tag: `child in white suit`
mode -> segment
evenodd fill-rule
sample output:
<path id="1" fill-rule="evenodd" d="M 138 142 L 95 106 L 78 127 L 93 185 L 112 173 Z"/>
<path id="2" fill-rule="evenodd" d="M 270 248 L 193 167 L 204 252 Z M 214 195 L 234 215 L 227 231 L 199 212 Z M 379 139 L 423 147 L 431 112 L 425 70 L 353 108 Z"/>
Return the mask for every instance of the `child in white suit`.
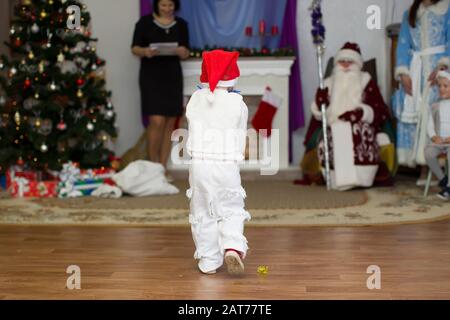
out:
<path id="1" fill-rule="evenodd" d="M 439 186 L 443 189 L 438 193 L 438 197 L 444 200 L 450 200 L 450 182 L 448 178 L 444 173 L 439 163 L 438 157 L 442 154 L 446 154 L 448 163 L 447 166 L 450 166 L 450 74 L 446 71 L 440 71 L 438 74 L 439 91 L 441 100 L 439 102 L 432 105 L 430 114 L 428 116 L 428 136 L 430 140 L 425 149 L 425 157 L 429 167 L 439 180 Z"/>
<path id="2" fill-rule="evenodd" d="M 200 79 L 204 87 L 193 94 L 187 106 L 186 111 L 189 127 L 189 135 L 187 143 L 187 152 L 193 158 L 189 170 L 189 181 L 190 187 L 187 191 L 187 195 L 190 200 L 190 212 L 189 219 L 196 250 L 194 257 L 199 260 L 198 266 L 201 272 L 208 274 L 213 274 L 226 262 L 230 274 L 241 274 L 244 270 L 243 260 L 246 255 L 248 247 L 244 232 L 244 222 L 250 219 L 250 215 L 244 208 L 245 191 L 241 185 L 239 162 L 243 160 L 245 151 L 248 110 L 241 95 L 231 91 L 236 83 L 239 76 L 239 69 L 237 65 L 238 53 L 219 50 L 203 53 L 202 75 Z"/>

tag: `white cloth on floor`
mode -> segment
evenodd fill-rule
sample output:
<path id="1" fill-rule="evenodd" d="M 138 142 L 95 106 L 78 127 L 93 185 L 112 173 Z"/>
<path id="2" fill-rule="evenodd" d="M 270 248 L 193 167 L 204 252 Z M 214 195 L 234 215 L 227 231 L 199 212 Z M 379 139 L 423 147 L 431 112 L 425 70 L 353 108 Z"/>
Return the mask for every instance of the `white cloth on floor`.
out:
<path id="1" fill-rule="evenodd" d="M 121 188 L 123 192 L 133 196 L 140 197 L 156 195 L 170 195 L 179 193 L 178 188 L 168 182 L 165 176 L 165 170 L 162 164 L 139 160 L 129 164 L 125 169 L 113 176 L 113 179 L 117 185 Z"/>
<path id="2" fill-rule="evenodd" d="M 103 184 L 95 190 L 93 191 L 91 195 L 95 197 L 106 198 L 117 198 L 115 199 L 122 197 L 122 191 L 119 187 L 106 184 Z"/>

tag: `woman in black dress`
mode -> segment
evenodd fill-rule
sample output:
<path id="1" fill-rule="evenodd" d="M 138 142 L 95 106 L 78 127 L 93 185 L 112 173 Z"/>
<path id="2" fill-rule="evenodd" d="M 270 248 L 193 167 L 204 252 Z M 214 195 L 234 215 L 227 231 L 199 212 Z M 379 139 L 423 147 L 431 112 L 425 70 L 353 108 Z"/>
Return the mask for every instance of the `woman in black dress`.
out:
<path id="1" fill-rule="evenodd" d="M 186 21 L 174 15 L 179 8 L 179 0 L 153 0 L 154 13 L 141 18 L 136 25 L 133 39 L 132 50 L 133 54 L 141 58 L 141 65 L 139 79 L 141 95 L 142 115 L 149 118 L 149 128 L 147 132 L 147 150 L 149 161 L 158 162 L 166 167 L 171 148 L 171 136 L 177 118 L 183 114 L 183 78 L 180 60 L 189 58 L 189 42 L 188 29 Z M 171 56 L 160 55 L 158 51 L 150 48 L 151 43 L 177 43 L 176 54 Z"/>

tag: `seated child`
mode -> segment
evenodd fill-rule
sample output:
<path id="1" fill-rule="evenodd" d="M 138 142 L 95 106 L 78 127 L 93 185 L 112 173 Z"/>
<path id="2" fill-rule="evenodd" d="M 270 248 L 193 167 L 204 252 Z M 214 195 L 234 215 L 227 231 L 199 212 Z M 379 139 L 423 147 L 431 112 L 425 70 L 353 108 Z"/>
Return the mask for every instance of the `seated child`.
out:
<path id="1" fill-rule="evenodd" d="M 450 162 L 450 73 L 447 71 L 440 71 L 438 74 L 438 79 L 439 91 L 441 100 L 437 103 L 432 105 L 428 120 L 428 136 L 430 139 L 425 149 L 425 158 L 430 169 L 436 176 L 439 180 L 439 185 L 441 189 L 437 196 L 444 200 L 450 200 L 450 182 L 447 175 L 446 177 L 439 163 L 438 157 L 443 154 L 447 154 L 447 161 Z"/>

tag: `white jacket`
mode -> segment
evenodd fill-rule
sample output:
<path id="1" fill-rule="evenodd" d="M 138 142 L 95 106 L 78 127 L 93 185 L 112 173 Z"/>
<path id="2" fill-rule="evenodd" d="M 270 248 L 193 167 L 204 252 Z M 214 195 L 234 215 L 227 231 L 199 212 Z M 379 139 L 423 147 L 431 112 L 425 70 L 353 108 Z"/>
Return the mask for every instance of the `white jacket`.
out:
<path id="1" fill-rule="evenodd" d="M 208 88 L 197 90 L 191 97 L 186 109 L 186 115 L 189 127 L 189 135 L 187 143 L 187 151 L 189 155 L 196 159 L 219 160 L 228 160 L 241 161 L 244 159 L 244 155 L 246 144 L 246 135 L 248 115 L 248 109 L 241 95 L 229 92 L 225 89 L 218 88 L 213 92 L 214 97 L 212 103 L 210 100 L 212 94 Z"/>

